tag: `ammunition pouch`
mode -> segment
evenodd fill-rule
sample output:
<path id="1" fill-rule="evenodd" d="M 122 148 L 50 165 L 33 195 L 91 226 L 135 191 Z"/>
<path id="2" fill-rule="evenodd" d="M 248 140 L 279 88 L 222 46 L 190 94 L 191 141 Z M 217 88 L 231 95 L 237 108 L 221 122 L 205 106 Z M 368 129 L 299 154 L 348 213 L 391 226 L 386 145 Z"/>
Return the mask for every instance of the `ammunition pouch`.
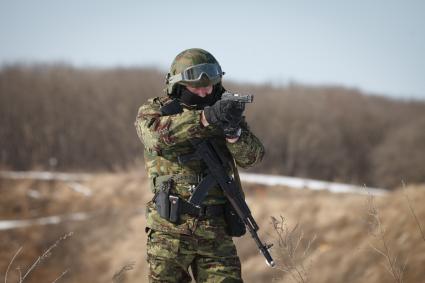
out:
<path id="1" fill-rule="evenodd" d="M 156 209 L 159 214 L 162 218 L 169 219 L 170 211 L 170 207 L 169 194 L 163 191 L 159 191 L 155 196 L 154 200 L 155 202 Z"/>
<path id="2" fill-rule="evenodd" d="M 162 183 L 158 191 L 155 195 L 153 201 L 154 199 L 156 209 L 159 215 L 163 218 L 173 223 L 177 223 L 179 219 L 179 206 L 180 200 L 177 196 L 170 194 L 171 191 L 174 185 L 174 181 L 171 178 L 166 181 Z"/>
<path id="3" fill-rule="evenodd" d="M 243 236 L 246 232 L 246 228 L 245 225 L 241 219 L 237 214 L 233 207 L 229 201 L 227 201 L 225 205 L 225 221 L 227 225 L 226 226 L 226 231 L 229 236 L 235 237 L 239 237 Z"/>

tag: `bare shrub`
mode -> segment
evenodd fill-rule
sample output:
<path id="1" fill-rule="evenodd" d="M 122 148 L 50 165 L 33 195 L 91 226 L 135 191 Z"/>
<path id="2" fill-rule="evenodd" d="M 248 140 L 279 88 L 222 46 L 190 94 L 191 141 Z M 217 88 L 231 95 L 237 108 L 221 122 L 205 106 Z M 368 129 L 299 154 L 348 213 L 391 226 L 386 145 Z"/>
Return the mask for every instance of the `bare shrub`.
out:
<path id="1" fill-rule="evenodd" d="M 376 243 L 370 242 L 369 247 L 385 259 L 384 266 L 393 279 L 396 283 L 400 283 L 404 282 L 403 278 L 407 263 L 406 259 L 403 264 L 398 257 L 392 253 L 391 247 L 386 237 L 386 231 L 382 223 L 380 214 L 375 202 L 373 195 L 368 195 L 368 213 L 369 233 Z"/>
<path id="2" fill-rule="evenodd" d="M 374 170 L 385 164 L 372 163 L 373 152 L 385 141 L 388 132 L 401 127 L 412 120 L 425 115 L 417 109 L 424 109 L 424 103 L 404 102 L 366 96 L 357 90 L 334 87 L 309 87 L 293 84 L 285 88 L 278 89 L 270 88 L 252 88 L 252 92 L 258 93 L 254 104 L 249 108 L 248 117 L 254 130 L 262 139 L 266 146 L 267 154 L 263 163 L 259 165 L 261 170 L 285 175 L 306 177 L 379 186 L 389 183 L 393 186 L 398 184 L 382 182 L 384 176 L 376 178 Z M 421 146 L 412 146 L 413 150 Z M 419 126 L 413 126 L 419 131 Z"/>
<path id="3" fill-rule="evenodd" d="M 87 69 L 75 69 L 69 66 L 56 65 L 52 66 L 37 65 L 28 67 L 19 65 L 4 68 L 0 73 L 0 146 L 1 150 L 0 155 L 2 164 L 13 169 L 26 170 L 36 167 L 49 168 L 52 164 L 59 169 L 102 169 L 112 170 L 125 167 L 134 162 L 134 157 L 143 155 L 133 125 L 138 107 L 150 96 L 161 95 L 162 80 L 159 72 L 154 70 L 120 69 L 103 70 Z"/>
<path id="4" fill-rule="evenodd" d="M 425 243 L 425 236 L 424 229 L 423 229 L 416 212 L 412 204 L 406 189 L 406 186 L 403 180 L 402 185 L 403 193 L 409 208 L 409 210 L 414 219 L 419 231 L 422 238 Z"/>
<path id="5" fill-rule="evenodd" d="M 404 125 L 389 132 L 388 135 L 373 153 L 373 169 L 375 182 L 379 183 L 387 187 L 396 187 L 403 180 L 409 183 L 421 183 L 425 181 L 424 177 L 425 153 L 425 116 L 420 119 L 413 119 Z"/>
<path id="6" fill-rule="evenodd" d="M 112 282 L 115 283 L 121 283 L 123 282 L 125 273 L 134 269 L 135 262 L 132 262 L 125 265 L 117 272 L 113 275 Z"/>
<path id="7" fill-rule="evenodd" d="M 267 154 L 263 162 L 251 170 L 263 172 L 393 188 L 399 184 L 401 177 L 409 182 L 424 182 L 424 137 L 425 103 L 417 101 L 399 101 L 373 96 L 368 96 L 356 89 L 328 86 L 307 86 L 293 83 L 283 86 L 237 84 L 224 81 L 224 86 L 231 91 L 255 94 L 254 104 L 247 106 L 247 119 L 253 130 L 265 144 Z M 133 125 L 138 107 L 150 97 L 163 95 L 163 72 L 152 69 L 79 69 L 66 65 L 17 65 L 4 66 L 0 71 L 0 167 L 18 170 L 25 170 L 37 168 L 55 170 L 115 170 L 129 167 L 142 157 L 142 149 Z"/>
<path id="8" fill-rule="evenodd" d="M 72 232 L 66 234 L 61 237 L 53 244 L 44 251 L 32 264 L 23 274 L 20 267 L 17 267 L 16 269 L 18 273 L 18 279 L 19 277 L 18 283 L 20 283 L 24 282 L 27 277 L 33 272 L 35 268 L 41 265 L 45 260 L 51 256 L 53 250 L 57 248 L 60 244 L 63 241 L 67 239 L 72 236 Z M 22 250 L 22 247 L 20 247 L 12 258 L 6 270 L 5 275 L 4 282 L 7 283 L 9 271 L 15 260 L 19 254 Z M 53 282 L 56 282 L 66 274 L 70 270 L 65 270 L 62 274 L 57 277 Z"/>
<path id="9" fill-rule="evenodd" d="M 275 267 L 278 269 L 289 275 L 294 282 L 301 283 L 310 282 L 309 271 L 310 266 L 307 266 L 305 262 L 310 255 L 310 248 L 316 238 L 314 235 L 312 239 L 306 239 L 303 231 L 297 223 L 293 228 L 289 228 L 287 221 L 284 217 L 280 216 L 280 219 L 276 219 L 275 217 L 271 217 L 273 228 L 277 237 L 278 249 L 279 264 Z M 311 265 L 311 260 L 308 264 Z"/>

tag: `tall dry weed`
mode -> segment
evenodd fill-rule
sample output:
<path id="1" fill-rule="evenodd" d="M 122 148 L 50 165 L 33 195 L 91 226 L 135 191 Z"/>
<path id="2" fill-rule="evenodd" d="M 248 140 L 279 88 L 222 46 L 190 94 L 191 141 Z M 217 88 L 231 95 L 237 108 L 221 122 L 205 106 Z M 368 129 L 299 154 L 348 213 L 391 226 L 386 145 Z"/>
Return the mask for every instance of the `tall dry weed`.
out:
<path id="1" fill-rule="evenodd" d="M 373 195 L 369 195 L 367 200 L 368 206 L 368 212 L 369 232 L 373 240 L 369 244 L 370 248 L 381 256 L 385 259 L 384 266 L 393 279 L 397 283 L 404 283 L 404 274 L 408 263 L 407 259 L 400 259 L 393 253 L 391 245 L 386 236 L 387 231 L 382 222 L 380 213 L 376 205 L 375 201 L 375 197 Z"/>
<path id="2" fill-rule="evenodd" d="M 312 282 L 310 277 L 309 270 L 313 261 L 309 258 L 311 250 L 310 249 L 316 238 L 315 234 L 310 240 L 304 233 L 299 224 L 294 225 L 293 227 L 289 227 L 287 220 L 282 216 L 278 219 L 272 216 L 271 218 L 274 231 L 277 238 L 278 249 L 276 253 L 278 257 L 278 265 L 275 267 L 280 270 L 290 277 L 293 282 L 302 283 Z"/>
<path id="3" fill-rule="evenodd" d="M 16 270 L 18 274 L 18 283 L 22 283 L 29 277 L 32 272 L 46 260 L 50 257 L 54 249 L 58 248 L 61 242 L 66 240 L 71 237 L 73 233 L 71 232 L 64 235 L 57 240 L 51 245 L 32 263 L 30 267 L 23 272 L 22 271 L 20 266 L 17 267 Z M 23 249 L 21 246 L 14 255 L 9 263 L 5 272 L 4 283 L 7 283 L 9 272 L 14 263 L 15 260 Z M 53 282 L 57 282 L 69 272 L 69 269 L 64 270 L 59 276 L 55 278 Z"/>

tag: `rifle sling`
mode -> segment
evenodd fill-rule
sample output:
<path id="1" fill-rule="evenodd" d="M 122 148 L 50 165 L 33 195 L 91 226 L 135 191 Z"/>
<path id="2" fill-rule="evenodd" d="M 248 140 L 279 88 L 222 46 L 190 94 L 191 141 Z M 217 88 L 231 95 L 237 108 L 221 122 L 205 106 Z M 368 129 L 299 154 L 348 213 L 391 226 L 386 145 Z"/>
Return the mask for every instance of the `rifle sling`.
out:
<path id="1" fill-rule="evenodd" d="M 204 177 L 194 190 L 191 196 L 188 201 L 192 204 L 196 206 L 200 206 L 202 202 L 205 198 L 210 188 L 217 185 L 217 182 L 211 174 L 208 174 L 208 175 Z"/>

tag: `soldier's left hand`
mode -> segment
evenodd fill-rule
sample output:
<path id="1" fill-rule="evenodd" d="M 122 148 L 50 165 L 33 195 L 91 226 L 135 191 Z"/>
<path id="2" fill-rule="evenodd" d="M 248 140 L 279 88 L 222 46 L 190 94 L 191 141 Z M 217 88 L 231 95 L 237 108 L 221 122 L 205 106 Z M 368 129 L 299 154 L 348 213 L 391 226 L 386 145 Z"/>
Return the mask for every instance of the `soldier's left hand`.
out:
<path id="1" fill-rule="evenodd" d="M 239 125 L 239 123 L 235 124 L 228 123 L 224 123 L 223 126 L 223 132 L 226 139 L 230 139 L 231 140 L 239 138 L 241 134 L 241 128 Z"/>
<path id="2" fill-rule="evenodd" d="M 205 107 L 204 111 L 204 116 L 209 124 L 216 125 L 223 128 L 224 124 L 239 124 L 242 118 L 242 116 L 245 106 L 243 103 L 233 101 L 225 100 L 218 100 L 214 105 L 209 107 Z"/>

